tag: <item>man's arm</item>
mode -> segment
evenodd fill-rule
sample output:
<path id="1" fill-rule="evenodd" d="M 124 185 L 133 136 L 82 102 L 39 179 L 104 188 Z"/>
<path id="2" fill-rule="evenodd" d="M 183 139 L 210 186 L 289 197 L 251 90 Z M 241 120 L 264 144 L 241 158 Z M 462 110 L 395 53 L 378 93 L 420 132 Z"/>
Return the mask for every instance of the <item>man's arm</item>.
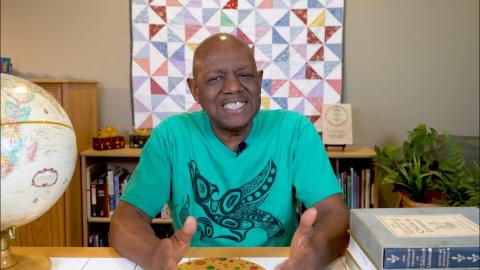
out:
<path id="1" fill-rule="evenodd" d="M 148 215 L 135 207 L 121 200 L 113 213 L 109 234 L 110 242 L 112 246 L 120 255 L 129 259 L 137 263 L 145 270 L 152 269 L 166 269 L 164 270 L 176 269 L 178 262 L 182 259 L 190 245 L 190 241 L 196 230 L 196 222 L 194 218 L 190 217 L 185 221 L 184 227 L 171 238 L 161 239 L 157 238 L 153 230 L 150 225 L 151 219 Z"/>
<path id="2" fill-rule="evenodd" d="M 336 194 L 324 199 L 305 211 L 301 216 L 301 220 L 292 240 L 289 259 L 275 268 L 278 270 L 300 269 L 309 270 L 307 269 L 315 270 L 324 268 L 343 253 L 348 244 L 349 239 L 348 228 L 348 214 L 340 194 Z"/>

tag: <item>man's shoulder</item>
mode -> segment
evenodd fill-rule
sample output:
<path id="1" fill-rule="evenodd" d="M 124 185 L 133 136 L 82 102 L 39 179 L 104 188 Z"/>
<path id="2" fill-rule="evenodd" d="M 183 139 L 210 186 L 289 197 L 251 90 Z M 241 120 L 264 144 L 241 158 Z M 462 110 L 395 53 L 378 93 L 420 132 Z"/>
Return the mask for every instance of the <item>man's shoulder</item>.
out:
<path id="1" fill-rule="evenodd" d="M 277 120 L 290 121 L 294 120 L 301 121 L 307 119 L 305 116 L 295 111 L 286 110 L 282 110 L 278 109 L 279 110 L 260 110 L 259 114 L 259 118 L 263 120 L 269 121 L 270 120 Z"/>
<path id="2" fill-rule="evenodd" d="M 205 120 L 205 113 L 202 111 L 198 111 L 194 112 L 187 112 L 171 115 L 161 121 L 154 129 L 161 130 L 176 130 L 184 128 L 191 128 L 195 126 L 202 126 L 202 124 Z"/>
<path id="3" fill-rule="evenodd" d="M 181 123 L 192 124 L 190 123 L 196 122 L 203 121 L 204 116 L 204 112 L 202 111 L 197 111 L 195 112 L 185 112 L 171 115 L 164 119 L 160 124 L 161 125 L 175 125 Z"/>

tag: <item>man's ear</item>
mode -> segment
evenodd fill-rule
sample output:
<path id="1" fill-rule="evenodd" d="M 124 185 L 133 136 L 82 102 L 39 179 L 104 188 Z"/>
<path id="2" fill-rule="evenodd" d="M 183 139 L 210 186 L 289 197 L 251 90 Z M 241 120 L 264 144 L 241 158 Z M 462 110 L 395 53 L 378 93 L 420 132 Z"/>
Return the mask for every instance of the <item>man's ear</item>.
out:
<path id="1" fill-rule="evenodd" d="M 198 96 L 196 84 L 194 79 L 192 78 L 187 78 L 187 83 L 191 93 L 195 100 L 196 101 L 198 100 Z"/>
<path id="2" fill-rule="evenodd" d="M 259 83 L 261 84 L 262 83 L 263 75 L 263 70 L 259 70 L 261 71 L 258 71 Z"/>

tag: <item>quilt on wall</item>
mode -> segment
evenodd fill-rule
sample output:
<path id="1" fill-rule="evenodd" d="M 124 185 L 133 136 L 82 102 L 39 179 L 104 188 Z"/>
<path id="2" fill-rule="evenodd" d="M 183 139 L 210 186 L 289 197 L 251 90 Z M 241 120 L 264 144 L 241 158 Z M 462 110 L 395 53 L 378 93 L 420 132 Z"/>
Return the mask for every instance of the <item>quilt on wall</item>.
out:
<path id="1" fill-rule="evenodd" d="M 131 0 L 131 21 L 132 53 L 131 70 L 134 125 L 138 128 L 152 128 L 169 115 L 201 109 L 191 95 L 185 79 L 191 76 L 193 53 L 197 45 L 204 39 L 214 33 L 225 32 L 234 34 L 251 46 L 254 51 L 258 69 L 264 71 L 262 87 L 262 109 L 285 109 L 297 111 L 309 117 L 320 130 L 322 103 L 340 103 L 342 91 L 342 51 L 344 0 L 308 0 L 304 1 L 282 0 Z"/>

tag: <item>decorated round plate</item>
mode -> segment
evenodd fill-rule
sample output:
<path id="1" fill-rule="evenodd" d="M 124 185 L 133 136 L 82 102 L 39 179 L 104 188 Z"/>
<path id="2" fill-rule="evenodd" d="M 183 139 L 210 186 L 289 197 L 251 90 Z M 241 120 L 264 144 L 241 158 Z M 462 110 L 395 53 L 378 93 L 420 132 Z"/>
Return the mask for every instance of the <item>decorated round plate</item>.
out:
<path id="1" fill-rule="evenodd" d="M 178 265 L 177 270 L 264 270 L 266 269 L 255 263 L 237 258 L 232 258 L 219 257 L 215 258 L 209 258 L 195 259 Z"/>

